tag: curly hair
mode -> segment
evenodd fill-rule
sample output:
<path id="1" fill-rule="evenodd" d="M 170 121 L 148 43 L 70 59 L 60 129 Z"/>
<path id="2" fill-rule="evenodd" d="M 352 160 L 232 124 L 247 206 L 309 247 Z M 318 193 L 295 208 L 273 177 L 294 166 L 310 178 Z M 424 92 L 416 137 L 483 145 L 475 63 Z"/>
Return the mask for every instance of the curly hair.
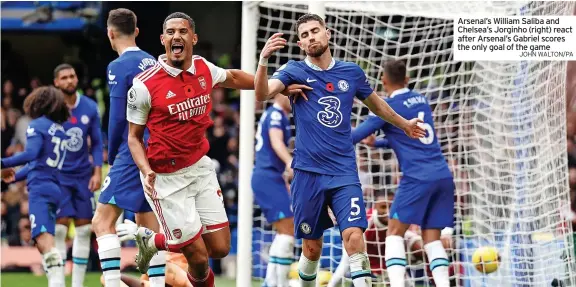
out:
<path id="1" fill-rule="evenodd" d="M 55 122 L 61 124 L 67 121 L 70 116 L 69 110 L 64 100 L 64 96 L 60 90 L 51 86 L 44 86 L 36 89 L 24 100 L 24 109 L 30 117 L 34 119 L 45 116 Z"/>

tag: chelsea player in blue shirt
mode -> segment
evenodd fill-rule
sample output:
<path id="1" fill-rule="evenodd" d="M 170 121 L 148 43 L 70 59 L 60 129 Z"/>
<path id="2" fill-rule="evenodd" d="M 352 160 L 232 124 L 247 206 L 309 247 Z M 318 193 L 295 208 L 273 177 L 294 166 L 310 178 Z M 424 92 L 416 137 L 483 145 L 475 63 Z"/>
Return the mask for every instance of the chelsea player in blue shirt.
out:
<path id="1" fill-rule="evenodd" d="M 292 156 L 287 147 L 291 136 L 290 123 L 288 116 L 291 110 L 289 98 L 281 94 L 275 96 L 274 104 L 267 109 L 260 119 L 256 135 L 256 152 L 255 163 L 251 183 L 255 201 L 260 207 L 266 219 L 277 231 L 269 251 L 269 259 L 265 281 L 266 286 L 272 286 L 285 287 L 289 286 L 288 276 L 293 259 L 294 237 L 294 225 L 292 209 L 290 205 L 289 194 L 283 175 L 285 170 L 290 178 L 293 173 L 291 166 Z"/>
<path id="2" fill-rule="evenodd" d="M 432 111 L 426 98 L 419 94 L 406 88 L 408 81 L 405 64 L 401 61 L 388 61 L 384 67 L 384 73 L 382 80 L 385 91 L 390 96 L 387 102 L 401 115 L 405 117 L 417 117 L 423 121 L 422 126 L 427 131 L 426 136 L 416 141 L 409 138 L 399 129 L 389 124 L 375 116 L 371 116 L 356 128 L 352 133 L 355 144 L 380 129 L 386 134 L 386 138 L 375 141 L 375 146 L 388 146 L 393 149 L 398 159 L 403 175 L 390 210 L 390 218 L 387 232 L 385 256 L 387 269 L 392 287 L 404 286 L 406 258 L 403 236 L 411 223 L 421 226 L 424 246 L 436 286 L 449 286 L 449 263 L 447 254 L 441 242 L 441 230 L 447 227 L 449 233 L 453 227 L 454 205 L 454 192 L 455 188 L 452 175 L 435 134 Z"/>
<path id="3" fill-rule="evenodd" d="M 363 238 L 363 232 L 367 226 L 366 212 L 356 166 L 355 149 L 352 143 L 350 117 L 355 96 L 363 101 L 373 113 L 399 127 L 412 138 L 418 138 L 424 135 L 424 130 L 417 125 L 421 121 L 415 118 L 409 121 L 400 116 L 372 90 L 362 69 L 353 63 L 334 60 L 328 47 L 331 32 L 326 27 L 322 18 L 313 14 L 307 14 L 298 19 L 296 26 L 299 39 L 298 46 L 308 55 L 304 61 L 290 61 L 279 69 L 269 81 L 267 75 L 267 59 L 276 51 L 284 47 L 286 42 L 279 33 L 272 36 L 263 48 L 255 79 L 255 92 L 258 100 L 265 100 L 281 91 L 290 84 L 308 84 L 313 90 L 306 92 L 307 100 L 292 101 L 293 112 L 296 128 L 296 139 L 293 164 L 294 174 L 291 189 L 296 238 L 303 238 L 303 252 L 298 265 L 300 281 L 303 287 L 315 286 L 317 267 L 322 248 L 322 232 L 333 225 L 328 213 L 328 206 L 333 211 L 341 231 L 345 249 L 350 256 L 350 268 L 354 286 L 363 287 L 371 285 L 371 274 Z"/>
<path id="4" fill-rule="evenodd" d="M 68 143 L 68 152 L 60 173 L 60 183 L 62 190 L 62 199 L 57 217 L 56 234 L 56 245 L 62 254 L 63 259 L 66 260 L 66 247 L 65 240 L 70 222 L 74 218 L 75 234 L 72 250 L 73 269 L 72 274 L 72 287 L 83 287 L 90 249 L 91 222 L 95 206 L 93 191 L 100 189 L 102 172 L 103 150 L 101 135 L 100 118 L 97 103 L 77 92 L 78 80 L 75 70 L 71 65 L 61 64 L 54 69 L 54 85 L 62 91 L 71 114 L 69 120 L 63 124 L 67 134 L 72 138 Z M 92 155 L 92 162 L 89 160 Z"/>
<path id="5" fill-rule="evenodd" d="M 32 92 L 25 100 L 24 105 L 25 110 L 33 120 L 29 124 L 26 133 L 27 139 L 26 150 L 11 157 L 1 159 L 2 171 L 2 179 L 7 182 L 18 181 L 26 178 L 29 195 L 29 208 L 31 228 L 31 234 L 36 246 L 43 258 L 43 265 L 47 273 L 49 287 L 64 287 L 64 269 L 63 260 L 59 251 L 55 246 L 54 236 L 55 232 L 56 213 L 61 197 L 61 190 L 58 175 L 67 155 L 67 143 L 70 138 L 66 135 L 62 124 L 69 118 L 69 112 L 61 92 L 54 87 L 40 87 Z M 6 177 L 6 173 L 10 174 L 9 168 L 18 166 L 28 164 L 16 173 Z"/>
<path id="6" fill-rule="evenodd" d="M 134 162 L 127 144 L 128 124 L 126 117 L 128 91 L 131 87 L 134 77 L 156 64 L 154 57 L 137 47 L 136 41 L 139 31 L 137 27 L 137 18 L 133 11 L 123 8 L 110 10 L 107 22 L 109 39 L 113 50 L 120 56 L 108 65 L 107 74 L 110 93 L 110 117 L 108 133 L 108 159 L 111 169 L 105 180 L 93 220 L 94 228 L 99 246 L 99 254 L 106 286 L 120 286 L 120 242 L 115 225 L 123 209 L 135 212 L 138 224 L 143 225 L 157 232 L 159 228 L 157 219 L 145 198 L 138 167 Z M 151 260 L 148 273 L 152 287 L 165 286 L 165 253 L 161 250 Z M 146 130 L 145 139 L 149 135 Z"/>

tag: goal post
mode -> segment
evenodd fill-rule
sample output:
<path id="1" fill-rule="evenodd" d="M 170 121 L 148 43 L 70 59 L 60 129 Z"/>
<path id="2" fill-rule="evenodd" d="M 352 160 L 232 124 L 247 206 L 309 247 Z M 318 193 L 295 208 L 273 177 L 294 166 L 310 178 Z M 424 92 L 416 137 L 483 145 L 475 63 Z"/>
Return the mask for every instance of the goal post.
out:
<path id="1" fill-rule="evenodd" d="M 397 58 L 406 62 L 410 78 L 409 87 L 427 97 L 434 113 L 435 133 L 455 177 L 456 193 L 454 250 L 451 254 L 454 270 L 452 277 L 458 286 L 551 286 L 553 279 L 568 287 L 576 284 L 576 262 L 571 226 L 564 218 L 565 211 L 570 208 L 566 151 L 566 62 L 536 61 L 510 62 L 457 62 L 453 56 L 453 16 L 573 15 L 575 2 L 545 1 L 468 1 L 458 2 L 414 1 L 306 2 L 274 2 L 243 2 L 242 69 L 254 72 L 259 53 L 267 39 L 276 32 L 283 32 L 288 44 L 269 59 L 270 74 L 289 60 L 303 60 L 303 55 L 296 43 L 295 23 L 298 17 L 308 12 L 323 15 L 332 34 L 330 45 L 335 59 L 354 62 L 363 68 L 371 84 L 379 94 L 383 89 L 380 80 L 384 61 Z M 242 152 L 251 151 L 240 158 L 238 286 L 249 286 L 251 278 L 264 278 L 267 254 L 274 232 L 253 203 L 250 184 L 256 122 L 269 103 L 257 103 L 248 91 L 241 101 L 241 129 L 240 140 Z M 390 150 L 357 145 L 358 168 L 367 208 L 373 207 L 377 197 L 396 192 L 401 174 L 394 153 Z M 320 267 L 326 278 L 337 268 L 342 252 L 339 229 L 335 228 L 326 231 Z M 497 271 L 488 275 L 476 271 L 471 261 L 472 253 L 480 246 L 496 247 L 501 257 L 501 264 Z M 411 283 L 426 286 L 432 286 L 426 272 L 426 261 L 411 261 L 409 271 Z M 369 111 L 360 101 L 353 108 L 352 125 L 356 126 L 366 119 Z M 300 254 L 300 243 L 296 241 L 295 260 Z M 383 260 L 384 254 L 368 254 Z M 386 274 L 382 269 L 375 272 Z"/>

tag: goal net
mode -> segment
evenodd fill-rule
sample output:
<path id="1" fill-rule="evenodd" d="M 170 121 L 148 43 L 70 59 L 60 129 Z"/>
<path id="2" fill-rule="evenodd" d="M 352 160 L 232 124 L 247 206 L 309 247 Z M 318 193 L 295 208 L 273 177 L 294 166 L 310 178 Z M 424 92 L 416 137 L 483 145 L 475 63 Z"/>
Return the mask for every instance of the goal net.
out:
<path id="1" fill-rule="evenodd" d="M 339 60 L 355 62 L 363 68 L 376 92 L 383 91 L 380 81 L 384 62 L 393 58 L 406 61 L 410 78 L 409 87 L 427 97 L 434 113 L 435 135 L 438 139 L 455 178 L 456 196 L 454 244 L 450 254 L 452 283 L 458 286 L 553 286 L 553 281 L 569 286 L 576 284 L 576 270 L 571 226 L 563 218 L 570 205 L 567 178 L 565 92 L 566 63 L 545 61 L 503 62 L 457 62 L 452 58 L 453 16 L 571 15 L 574 7 L 572 2 L 419 2 L 395 2 L 323 2 L 323 11 L 310 11 L 321 14 L 325 13 L 327 25 L 332 31 L 331 48 L 334 57 Z M 276 32 L 282 32 L 289 43 L 269 60 L 270 74 L 290 59 L 303 59 L 304 55 L 297 45 L 296 19 L 311 10 L 305 3 L 258 2 L 258 13 L 257 50 L 258 55 L 266 40 Z M 372 208 L 378 200 L 396 191 L 401 174 L 394 153 L 388 149 L 372 148 L 361 144 L 357 146 L 358 169 L 362 183 L 367 209 Z M 275 233 L 255 205 L 252 235 L 252 277 L 264 279 L 270 244 Z M 318 281 L 324 285 L 338 265 L 343 251 L 339 231 L 336 227 L 326 231 Z M 496 272 L 486 275 L 476 270 L 471 262 L 472 253 L 481 246 L 497 247 L 502 262 Z M 410 257 L 408 272 L 410 284 L 418 286 L 434 286 L 425 261 L 414 252 Z M 358 101 L 353 110 L 352 125 L 356 126 L 368 117 L 368 109 Z M 255 103 L 257 120 L 270 103 Z M 294 251 L 296 263 L 301 251 L 298 241 Z M 368 256 L 383 259 L 385 254 L 377 253 Z M 342 286 L 350 286 L 349 273 Z M 370 244 L 384 243 L 384 238 L 379 238 Z M 376 274 L 387 274 L 382 270 L 372 270 Z"/>

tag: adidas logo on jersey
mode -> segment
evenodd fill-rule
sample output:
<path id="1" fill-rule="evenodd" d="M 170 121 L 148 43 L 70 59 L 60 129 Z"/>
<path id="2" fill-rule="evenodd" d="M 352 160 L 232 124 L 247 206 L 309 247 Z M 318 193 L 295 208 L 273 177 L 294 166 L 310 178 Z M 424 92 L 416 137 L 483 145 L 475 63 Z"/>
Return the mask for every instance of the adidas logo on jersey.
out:
<path id="1" fill-rule="evenodd" d="M 170 91 L 169 90 L 166 96 L 166 99 L 168 99 L 176 96 L 176 94 Z"/>

